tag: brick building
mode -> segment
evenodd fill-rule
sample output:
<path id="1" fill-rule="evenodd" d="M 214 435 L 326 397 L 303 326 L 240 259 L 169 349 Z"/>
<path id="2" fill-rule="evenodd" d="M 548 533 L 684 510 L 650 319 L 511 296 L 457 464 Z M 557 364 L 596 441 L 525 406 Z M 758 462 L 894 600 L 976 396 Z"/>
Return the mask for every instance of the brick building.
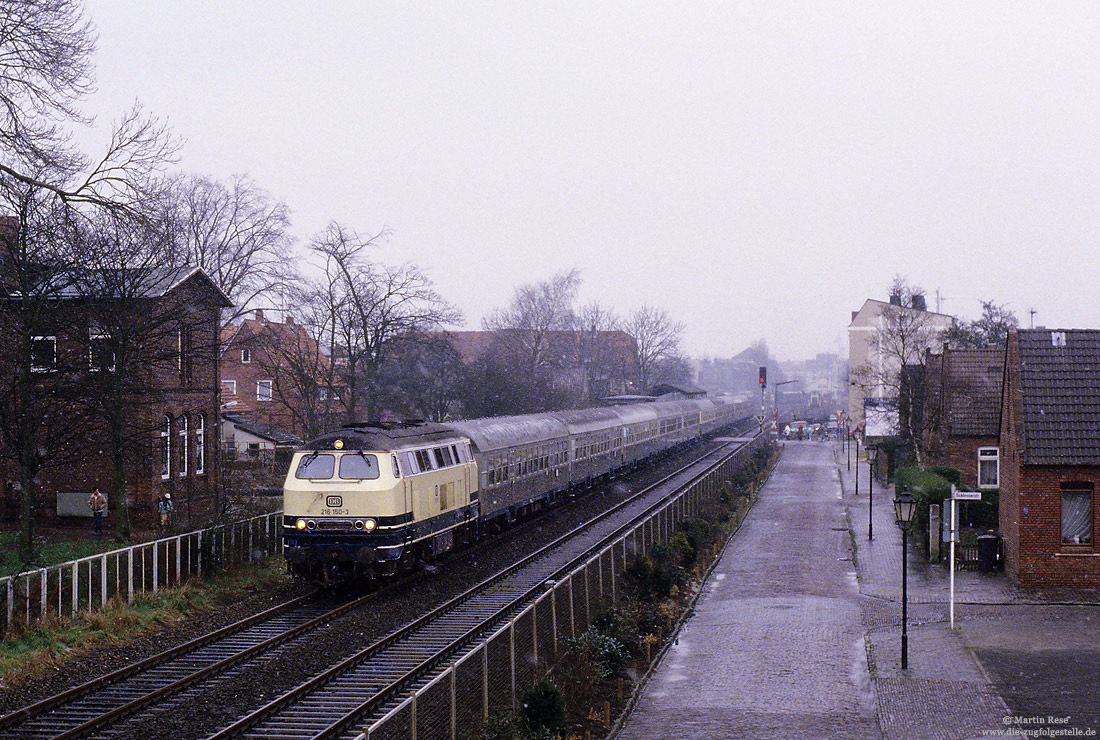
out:
<path id="1" fill-rule="evenodd" d="M 1000 526 L 1004 542 L 1007 573 L 1022 587 L 1100 587 L 1100 553 L 1095 542 L 1099 522 L 1096 490 L 1100 484 L 1100 330 L 1020 330 L 1009 333 L 1001 407 L 1000 440 Z"/>
<path id="2" fill-rule="evenodd" d="M 114 271 L 110 276 L 88 271 L 35 299 L 37 310 L 45 314 L 32 341 L 31 368 L 38 393 L 58 401 L 39 431 L 44 439 L 65 436 L 65 464 L 48 463 L 37 477 L 37 514 L 50 515 L 65 498 L 84 500 L 95 485 L 111 496 L 113 485 L 112 446 L 107 419 L 108 404 L 96 396 L 117 390 L 117 417 L 123 419 L 121 430 L 127 495 L 133 518 L 151 517 L 154 503 L 163 493 L 171 493 L 179 515 L 185 517 L 212 509 L 219 489 L 218 426 L 218 337 L 221 310 L 232 303 L 201 269 L 188 267 Z M 8 323 L 0 361 L 8 374 L 22 365 L 14 353 L 19 341 L 16 328 Z M 5 478 L 19 480 L 13 449 L 3 451 Z M 129 332 L 129 365 L 117 363 L 120 333 Z M 14 310 L 27 299 L 8 293 L 6 307 Z M 125 294 L 100 287 L 127 283 L 133 288 Z"/>
<path id="3" fill-rule="evenodd" d="M 343 401 L 344 384 L 336 379 L 331 364 L 307 329 L 288 315 L 283 323 L 266 319 L 262 310 L 255 310 L 252 317 L 223 329 L 221 343 L 221 408 L 233 418 L 239 418 L 260 426 L 281 437 L 306 439 L 329 429 L 342 418 L 346 411 Z"/>
<path id="4" fill-rule="evenodd" d="M 1003 349 L 965 350 L 946 348 L 939 354 L 927 353 L 925 362 L 922 411 L 924 415 L 923 446 L 928 464 L 954 467 L 960 471 L 962 486 L 970 490 L 999 488 L 999 453 L 1000 405 L 1005 353 Z"/>

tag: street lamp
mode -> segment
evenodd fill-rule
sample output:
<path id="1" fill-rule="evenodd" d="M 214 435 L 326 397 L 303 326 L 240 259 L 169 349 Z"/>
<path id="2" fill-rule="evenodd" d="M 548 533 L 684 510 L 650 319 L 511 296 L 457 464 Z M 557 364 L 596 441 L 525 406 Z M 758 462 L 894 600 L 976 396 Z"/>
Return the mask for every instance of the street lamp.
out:
<path id="1" fill-rule="evenodd" d="M 914 499 L 907 489 L 903 489 L 893 500 L 897 523 L 901 526 L 903 537 L 903 568 L 902 591 L 902 624 L 901 665 L 902 669 L 907 669 L 908 665 L 907 632 L 907 535 L 909 526 L 912 520 L 915 508 Z"/>

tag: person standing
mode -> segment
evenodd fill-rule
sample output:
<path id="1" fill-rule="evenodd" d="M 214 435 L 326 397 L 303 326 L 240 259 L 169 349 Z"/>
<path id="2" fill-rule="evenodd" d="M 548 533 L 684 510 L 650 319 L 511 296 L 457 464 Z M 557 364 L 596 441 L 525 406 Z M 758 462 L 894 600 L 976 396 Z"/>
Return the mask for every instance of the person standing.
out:
<path id="1" fill-rule="evenodd" d="M 161 530 L 166 530 L 169 528 L 172 514 L 174 509 L 170 493 L 165 493 L 162 498 L 158 500 L 157 509 L 159 525 Z"/>
<path id="2" fill-rule="evenodd" d="M 98 536 L 102 535 L 102 531 L 103 517 L 108 507 L 108 502 L 106 496 L 102 493 L 98 487 L 95 487 L 88 501 L 88 505 L 93 515 L 93 531 L 94 535 Z"/>

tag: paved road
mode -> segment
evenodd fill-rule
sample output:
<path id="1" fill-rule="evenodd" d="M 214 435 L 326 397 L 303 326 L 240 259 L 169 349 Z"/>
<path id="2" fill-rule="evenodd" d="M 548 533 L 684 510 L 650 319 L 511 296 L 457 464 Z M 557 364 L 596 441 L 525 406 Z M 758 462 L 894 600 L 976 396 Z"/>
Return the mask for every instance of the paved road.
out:
<path id="1" fill-rule="evenodd" d="M 694 613 L 648 686 L 619 737 L 625 740 L 648 738 L 722 738 L 881 739 L 868 672 L 858 586 L 852 560 L 852 546 L 832 444 L 792 443 L 739 533 L 732 539 L 709 581 Z"/>

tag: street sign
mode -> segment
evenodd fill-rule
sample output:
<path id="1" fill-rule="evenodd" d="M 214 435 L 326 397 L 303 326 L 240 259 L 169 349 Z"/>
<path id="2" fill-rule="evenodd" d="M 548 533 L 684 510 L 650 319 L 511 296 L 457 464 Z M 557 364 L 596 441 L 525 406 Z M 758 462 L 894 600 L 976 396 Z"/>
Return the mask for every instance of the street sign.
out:
<path id="1" fill-rule="evenodd" d="M 967 491 L 959 490 L 952 486 L 952 499 L 963 501 L 972 501 L 981 500 L 982 496 L 981 491 Z"/>
<path id="2" fill-rule="evenodd" d="M 767 417 L 763 414 L 758 414 L 754 417 L 759 425 L 763 425 L 764 422 L 766 418 Z"/>

